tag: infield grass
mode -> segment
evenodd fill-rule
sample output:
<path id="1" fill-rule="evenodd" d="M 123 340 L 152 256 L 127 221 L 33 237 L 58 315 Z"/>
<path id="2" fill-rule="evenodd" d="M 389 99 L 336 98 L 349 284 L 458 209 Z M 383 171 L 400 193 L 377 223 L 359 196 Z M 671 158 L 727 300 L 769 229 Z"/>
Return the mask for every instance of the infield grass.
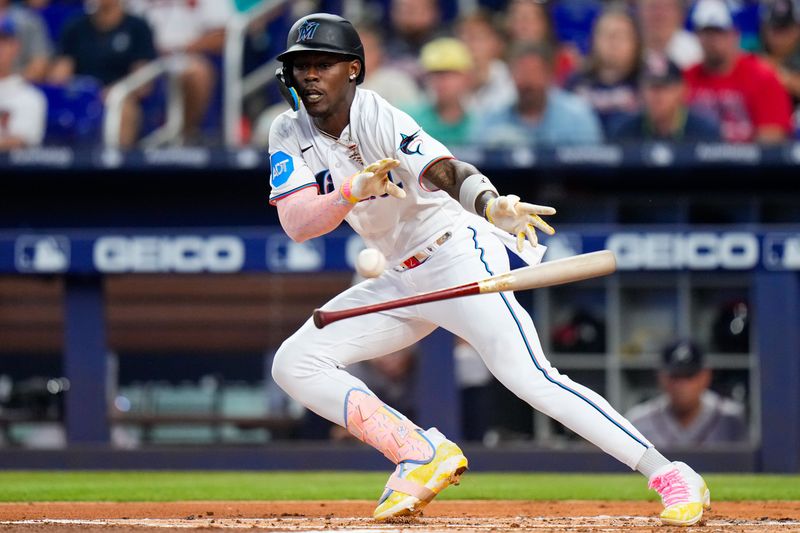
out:
<path id="1" fill-rule="evenodd" d="M 222 500 L 316 500 L 377 499 L 389 473 L 357 472 L 138 472 L 9 471 L 0 473 L 0 502 L 52 501 L 179 501 Z M 489 473 L 468 473 L 462 480 L 461 485 L 444 492 L 441 499 L 562 500 L 567 499 L 615 500 L 635 500 L 656 499 L 655 493 L 647 490 L 645 481 L 640 475 Z M 706 475 L 714 500 L 800 500 L 800 476 L 756 475 L 725 475 Z"/>

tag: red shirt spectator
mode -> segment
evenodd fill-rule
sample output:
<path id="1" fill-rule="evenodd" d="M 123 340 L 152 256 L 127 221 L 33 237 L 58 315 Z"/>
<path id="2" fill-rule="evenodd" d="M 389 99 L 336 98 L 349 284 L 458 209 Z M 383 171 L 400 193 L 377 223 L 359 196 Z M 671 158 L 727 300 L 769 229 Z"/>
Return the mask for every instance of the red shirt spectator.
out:
<path id="1" fill-rule="evenodd" d="M 733 26 L 732 18 L 723 0 L 700 0 L 693 16 L 693 22 L 704 51 L 704 61 L 686 72 L 690 104 L 699 112 L 709 115 L 720 123 L 723 140 L 730 142 L 780 142 L 785 140 L 791 132 L 791 105 L 790 98 L 774 71 L 767 63 L 753 55 L 744 53 L 739 46 L 739 35 Z"/>
<path id="2" fill-rule="evenodd" d="M 772 68 L 752 54 L 744 54 L 739 56 L 732 70 L 726 74 L 716 74 L 705 71 L 701 64 L 689 69 L 685 74 L 689 89 L 689 99 L 693 107 L 704 112 L 710 111 L 721 124 L 723 139 L 730 142 L 747 142 L 757 140 L 757 130 L 762 127 L 778 127 L 787 133 L 791 133 L 791 104 L 789 96 L 781 84 Z"/>

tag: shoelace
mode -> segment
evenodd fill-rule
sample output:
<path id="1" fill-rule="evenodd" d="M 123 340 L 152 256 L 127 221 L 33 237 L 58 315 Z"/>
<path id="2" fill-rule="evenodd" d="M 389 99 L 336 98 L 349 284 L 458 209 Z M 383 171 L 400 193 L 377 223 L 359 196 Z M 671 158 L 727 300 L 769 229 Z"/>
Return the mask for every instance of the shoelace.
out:
<path id="1" fill-rule="evenodd" d="M 675 504 L 686 503 L 691 502 L 690 488 L 677 468 L 666 473 L 651 480 L 648 487 L 655 490 L 661 495 L 664 506 L 669 507 Z"/>

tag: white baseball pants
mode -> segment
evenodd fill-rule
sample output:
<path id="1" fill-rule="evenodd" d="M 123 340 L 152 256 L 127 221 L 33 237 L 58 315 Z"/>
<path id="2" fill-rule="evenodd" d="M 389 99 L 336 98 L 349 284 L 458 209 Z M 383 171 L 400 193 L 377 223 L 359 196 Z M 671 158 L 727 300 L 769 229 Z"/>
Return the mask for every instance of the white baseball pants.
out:
<path id="1" fill-rule="evenodd" d="M 310 319 L 278 349 L 272 368 L 273 378 L 287 393 L 312 411 L 337 424 L 344 426 L 345 398 L 351 388 L 369 389 L 346 371 L 348 365 L 396 351 L 418 341 L 439 326 L 468 341 L 480 354 L 488 368 L 501 383 L 534 408 L 555 419 L 633 469 L 651 444 L 601 396 L 558 372 L 545 358 L 531 317 L 509 292 L 472 296 L 430 303 L 342 320 L 319 330 Z M 324 308 L 339 309 L 369 304 L 474 281 L 510 270 L 506 247 L 494 236 L 478 227 L 467 226 L 455 230 L 452 238 L 441 246 L 426 262 L 416 268 L 399 273 L 389 268 L 380 277 L 368 280 L 350 288 L 327 303 Z"/>

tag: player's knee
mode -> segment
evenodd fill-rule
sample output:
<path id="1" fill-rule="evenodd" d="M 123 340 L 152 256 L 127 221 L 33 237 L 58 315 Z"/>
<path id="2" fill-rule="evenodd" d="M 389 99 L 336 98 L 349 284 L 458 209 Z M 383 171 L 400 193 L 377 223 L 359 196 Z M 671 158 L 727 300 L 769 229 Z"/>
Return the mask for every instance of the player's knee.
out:
<path id="1" fill-rule="evenodd" d="M 283 390 L 288 392 L 292 387 L 292 385 L 299 377 L 297 373 L 297 363 L 299 352 L 291 338 L 283 343 L 277 351 L 273 359 L 271 374 L 273 379 Z"/>
<path id="2" fill-rule="evenodd" d="M 275 354 L 273 359 L 271 373 L 274 380 L 282 389 L 292 395 L 306 387 L 322 374 L 335 369 L 342 365 L 339 360 L 331 356 L 322 355 L 327 351 L 314 340 L 314 331 L 309 332 L 308 328 L 303 328 L 283 342 Z"/>
<path id="3" fill-rule="evenodd" d="M 510 365 L 492 373 L 506 388 L 538 410 L 548 409 L 554 395 L 560 393 L 559 385 L 553 380 L 547 379 L 543 372 L 532 366 L 527 371 L 523 371 Z"/>

